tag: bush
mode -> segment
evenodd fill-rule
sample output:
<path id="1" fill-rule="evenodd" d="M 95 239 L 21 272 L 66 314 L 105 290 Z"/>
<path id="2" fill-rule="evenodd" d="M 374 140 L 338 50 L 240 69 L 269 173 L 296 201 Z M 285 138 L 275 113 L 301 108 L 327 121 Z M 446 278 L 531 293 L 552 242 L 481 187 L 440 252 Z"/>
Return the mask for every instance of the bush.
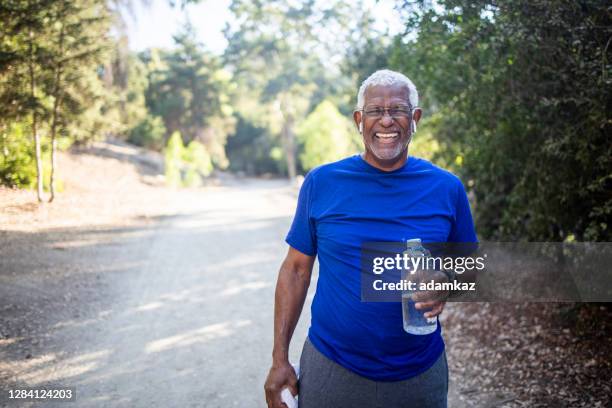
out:
<path id="1" fill-rule="evenodd" d="M 163 146 L 163 142 L 166 131 L 165 125 L 160 117 L 152 115 L 147 115 L 142 121 L 129 132 L 128 139 L 129 142 L 139 146 L 156 150 L 161 150 Z"/>
<path id="2" fill-rule="evenodd" d="M 191 141 L 184 152 L 183 158 L 185 163 L 186 171 L 182 181 L 182 185 L 189 187 L 196 187 L 202 185 L 202 177 L 206 177 L 209 176 L 213 169 L 211 157 L 204 145 L 196 141 Z"/>
<path id="3" fill-rule="evenodd" d="M 181 186 L 181 169 L 185 148 L 181 136 L 179 132 L 174 132 L 168 141 L 165 151 L 165 170 L 166 184 L 177 187 Z"/>
<path id="4" fill-rule="evenodd" d="M 0 184 L 12 187 L 18 187 L 22 188 L 34 186 L 36 182 L 36 167 L 34 153 L 33 142 L 24 131 L 25 124 L 17 123 L 9 126 L 7 131 L 0 133 Z"/>
<path id="5" fill-rule="evenodd" d="M 202 185 L 202 178 L 210 175 L 213 169 L 211 157 L 205 146 L 197 141 L 191 141 L 185 149 L 181 136 L 179 132 L 174 132 L 168 142 L 165 152 L 165 169 L 166 181 L 169 185 L 177 187 L 183 186 L 190 187 L 196 187 Z"/>
<path id="6" fill-rule="evenodd" d="M 309 170 L 321 164 L 338 160 L 351 154 L 356 153 L 359 149 L 359 142 L 355 132 L 351 127 L 350 123 L 338 110 L 330 101 L 322 101 L 315 109 L 300 125 L 297 130 L 297 137 L 303 148 L 302 152 L 299 157 L 304 170 Z"/>

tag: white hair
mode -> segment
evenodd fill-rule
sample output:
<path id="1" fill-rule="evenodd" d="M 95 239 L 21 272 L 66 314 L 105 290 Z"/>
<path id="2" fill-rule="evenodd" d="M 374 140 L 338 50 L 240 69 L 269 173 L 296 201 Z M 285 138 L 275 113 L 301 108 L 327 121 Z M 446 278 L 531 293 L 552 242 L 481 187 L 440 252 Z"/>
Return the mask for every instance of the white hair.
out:
<path id="1" fill-rule="evenodd" d="M 378 86 L 401 85 L 405 86 L 409 92 L 409 100 L 410 104 L 413 108 L 418 106 L 418 92 L 413 82 L 407 77 L 401 73 L 386 69 L 382 69 L 375 72 L 362 82 L 358 92 L 357 105 L 357 109 L 363 109 L 365 91 L 371 86 Z"/>

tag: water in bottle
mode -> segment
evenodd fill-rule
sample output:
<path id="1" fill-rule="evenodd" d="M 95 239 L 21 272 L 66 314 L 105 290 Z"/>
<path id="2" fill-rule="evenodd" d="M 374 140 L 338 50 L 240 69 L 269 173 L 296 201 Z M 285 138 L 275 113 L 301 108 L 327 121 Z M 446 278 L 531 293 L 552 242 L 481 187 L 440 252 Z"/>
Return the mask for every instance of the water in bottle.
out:
<path id="1" fill-rule="evenodd" d="M 432 333 L 436 330 L 438 317 L 428 318 L 423 315 L 429 310 L 420 310 L 416 309 L 413 295 L 418 292 L 418 288 L 414 290 L 406 290 L 402 292 L 402 304 L 403 324 L 404 330 L 408 333 L 418 335 L 423 335 Z M 407 240 L 407 248 L 405 253 L 412 257 L 426 257 L 430 256 L 429 251 L 421 244 L 421 239 L 415 239 Z M 426 271 L 422 270 L 413 271 L 407 270 L 402 274 L 404 279 L 409 280 L 416 283 L 417 288 L 420 281 L 425 281 Z"/>

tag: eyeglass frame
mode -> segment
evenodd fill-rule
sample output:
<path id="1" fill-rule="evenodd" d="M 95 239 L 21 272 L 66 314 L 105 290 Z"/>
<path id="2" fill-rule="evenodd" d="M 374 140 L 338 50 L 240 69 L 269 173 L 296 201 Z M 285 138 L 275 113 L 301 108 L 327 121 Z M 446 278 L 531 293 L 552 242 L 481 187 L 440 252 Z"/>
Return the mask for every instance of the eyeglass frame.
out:
<path id="1" fill-rule="evenodd" d="M 391 114 L 390 110 L 399 108 L 399 106 L 391 107 L 385 107 L 373 105 L 382 110 L 382 114 L 375 116 L 368 115 L 366 112 L 366 108 L 365 106 L 361 109 L 356 110 L 357 112 L 361 112 L 364 116 L 373 119 L 382 119 L 387 113 L 392 119 L 397 119 L 408 118 L 413 117 L 415 110 L 420 109 L 418 106 L 414 107 L 410 105 L 404 105 L 410 109 L 408 110 L 409 116 L 395 116 Z"/>

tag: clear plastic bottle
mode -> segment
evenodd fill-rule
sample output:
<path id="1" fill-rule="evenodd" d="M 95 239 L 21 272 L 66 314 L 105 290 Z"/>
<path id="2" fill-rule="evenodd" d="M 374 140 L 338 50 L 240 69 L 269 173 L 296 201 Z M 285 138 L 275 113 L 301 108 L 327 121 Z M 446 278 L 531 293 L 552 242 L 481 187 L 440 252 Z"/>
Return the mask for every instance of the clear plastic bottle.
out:
<path id="1" fill-rule="evenodd" d="M 437 316 L 432 318 L 427 318 L 423 315 L 428 310 L 416 310 L 413 295 L 419 291 L 418 288 L 413 290 L 406 290 L 402 292 L 402 304 L 403 324 L 404 330 L 408 333 L 418 335 L 423 335 L 432 333 L 436 330 L 438 320 Z M 411 257 L 428 257 L 432 254 L 423 246 L 420 238 L 412 239 L 406 241 L 407 248 L 404 253 Z M 418 270 L 413 272 L 409 269 L 403 271 L 402 279 L 414 282 L 417 288 L 420 281 L 424 281 L 425 274 L 425 270 Z"/>

